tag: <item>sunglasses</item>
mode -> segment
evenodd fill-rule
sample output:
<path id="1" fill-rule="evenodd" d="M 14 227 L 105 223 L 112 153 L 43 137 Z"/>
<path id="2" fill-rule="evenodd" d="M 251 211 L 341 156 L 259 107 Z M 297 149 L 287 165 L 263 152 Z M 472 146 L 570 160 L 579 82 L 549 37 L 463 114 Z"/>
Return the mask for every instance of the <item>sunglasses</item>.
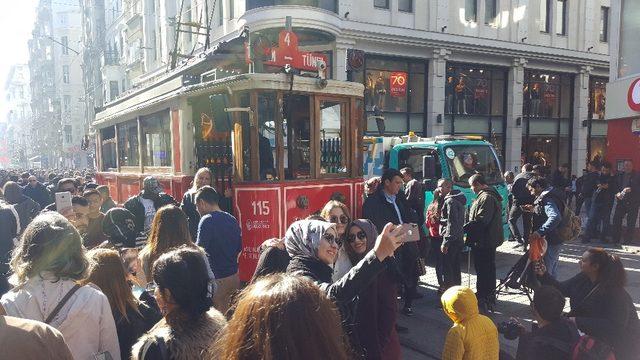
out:
<path id="1" fill-rule="evenodd" d="M 349 217 L 348 217 L 345 215 L 341 215 L 338 217 L 334 215 L 330 216 L 330 223 L 339 224 L 348 224 L 350 221 Z"/>
<path id="2" fill-rule="evenodd" d="M 342 241 L 338 238 L 332 234 L 327 234 L 329 233 L 322 235 L 322 238 L 330 244 L 334 244 L 338 247 L 341 247 L 342 243 Z"/>
<path id="3" fill-rule="evenodd" d="M 366 238 L 366 234 L 364 231 L 360 231 L 356 234 L 349 234 L 348 237 L 348 241 L 350 242 L 354 242 L 356 238 L 360 240 L 365 240 Z"/>

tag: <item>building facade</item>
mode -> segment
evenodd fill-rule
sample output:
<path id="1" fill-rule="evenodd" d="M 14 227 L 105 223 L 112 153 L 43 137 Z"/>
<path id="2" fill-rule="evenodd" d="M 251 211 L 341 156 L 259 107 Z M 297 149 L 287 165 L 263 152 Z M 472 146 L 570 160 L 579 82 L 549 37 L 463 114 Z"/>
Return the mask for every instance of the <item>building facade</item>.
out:
<path id="1" fill-rule="evenodd" d="M 27 64 L 16 64 L 11 67 L 5 84 L 5 89 L 7 109 L 7 114 L 6 145 L 10 161 L 9 165 L 24 167 L 28 167 L 28 159 L 33 156 L 31 145 L 31 103 L 29 73 L 29 69 Z"/>
<path id="2" fill-rule="evenodd" d="M 611 10 L 613 22 L 620 25 L 611 29 L 611 62 L 610 81 L 606 87 L 609 105 L 606 112 L 606 117 L 609 129 L 608 134 L 608 149 L 607 158 L 617 169 L 621 169 L 625 160 L 633 160 L 636 170 L 640 168 L 640 62 L 637 57 L 640 52 L 640 41 L 637 36 L 640 31 L 640 2 L 628 0 L 623 0 L 614 3 Z"/>
<path id="3" fill-rule="evenodd" d="M 584 168 L 586 160 L 605 157 L 607 122 L 603 121 L 609 68 L 609 26 L 611 14 L 609 0 L 570 1 L 566 0 L 231 0 L 208 1 L 204 0 L 105 0 L 106 33 L 102 73 L 104 99 L 110 100 L 153 81 L 159 75 L 199 54 L 204 48 L 232 39 L 248 29 L 253 52 L 278 43 L 278 32 L 285 27 L 285 16 L 291 16 L 301 49 L 328 56 L 327 75 L 332 79 L 361 82 L 365 87 L 365 111 L 368 116 L 368 133 L 377 135 L 375 115 L 384 117 L 386 134 L 405 134 L 410 131 L 427 136 L 446 134 L 480 134 L 496 145 L 507 170 L 518 170 L 523 162 L 541 163 L 553 168 L 566 163 L 575 175 Z"/>
<path id="4" fill-rule="evenodd" d="M 46 167 L 77 168 L 87 167 L 92 161 L 87 159 L 87 152 L 83 143 L 88 133 L 90 121 L 85 115 L 85 103 L 82 66 L 83 62 L 81 51 L 82 45 L 81 11 L 78 5 L 45 0 L 38 2 L 37 15 L 29 46 L 30 53 L 29 66 L 31 81 L 31 106 L 33 114 L 32 130 L 35 137 L 31 148 L 36 150 L 36 156 L 40 156 L 42 165 Z"/>

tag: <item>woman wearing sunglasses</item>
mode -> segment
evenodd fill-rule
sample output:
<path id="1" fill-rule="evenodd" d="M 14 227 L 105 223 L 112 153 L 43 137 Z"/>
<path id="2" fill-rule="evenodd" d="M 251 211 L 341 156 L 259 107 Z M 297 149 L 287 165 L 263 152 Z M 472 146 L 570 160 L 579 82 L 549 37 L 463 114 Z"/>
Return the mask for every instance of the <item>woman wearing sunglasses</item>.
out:
<path id="1" fill-rule="evenodd" d="M 301 220 L 292 224 L 287 231 L 285 237 L 285 245 L 291 259 L 286 272 L 307 277 L 314 281 L 320 288 L 337 306 L 341 314 L 343 327 L 355 352 L 364 353 L 359 343 L 355 327 L 356 303 L 357 299 L 385 268 L 383 261 L 387 258 L 393 256 L 394 252 L 402 243 L 406 236 L 401 229 L 390 223 L 385 226 L 381 235 L 377 236 L 375 242 L 370 250 L 366 251 L 363 257 L 350 271 L 337 281 L 332 281 L 332 267 L 337 257 L 338 251 L 342 243 L 338 235 L 335 224 L 314 220 Z"/>
<path id="2" fill-rule="evenodd" d="M 331 200 L 327 202 L 321 211 L 320 214 L 326 221 L 331 223 L 336 224 L 336 230 L 339 237 L 344 238 L 346 231 L 347 226 L 351 221 L 350 212 L 347 206 L 341 202 L 335 200 Z"/>
<path id="3" fill-rule="evenodd" d="M 378 276 L 360 295 L 355 317 L 356 334 L 364 351 L 365 357 L 369 359 L 402 359 L 400 343 L 396 329 L 397 307 L 397 286 L 391 272 L 385 269 Z M 353 220 L 347 230 L 346 241 L 342 247 L 345 251 L 351 264 L 356 265 L 373 247 L 378 234 L 374 224 L 370 220 L 364 219 Z M 394 265 L 390 258 L 384 261 L 386 268 Z"/>

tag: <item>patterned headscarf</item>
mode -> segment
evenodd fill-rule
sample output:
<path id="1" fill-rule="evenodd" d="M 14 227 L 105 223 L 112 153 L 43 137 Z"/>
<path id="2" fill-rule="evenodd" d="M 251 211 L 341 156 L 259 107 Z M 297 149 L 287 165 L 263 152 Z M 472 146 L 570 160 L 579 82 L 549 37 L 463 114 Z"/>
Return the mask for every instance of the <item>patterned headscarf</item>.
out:
<path id="1" fill-rule="evenodd" d="M 336 225 L 322 221 L 316 220 L 301 220 L 293 223 L 288 229 L 285 235 L 285 246 L 287 251 L 291 258 L 300 257 L 318 259 L 317 252 L 322 236 L 331 228 Z"/>

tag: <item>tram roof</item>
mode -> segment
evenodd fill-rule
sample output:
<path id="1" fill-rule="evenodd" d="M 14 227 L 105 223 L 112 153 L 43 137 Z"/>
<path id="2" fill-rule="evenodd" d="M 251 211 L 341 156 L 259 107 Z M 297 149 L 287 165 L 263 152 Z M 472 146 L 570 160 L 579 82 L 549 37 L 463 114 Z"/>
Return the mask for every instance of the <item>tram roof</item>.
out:
<path id="1" fill-rule="evenodd" d="M 274 90 L 289 91 L 291 84 L 291 76 L 283 73 L 256 73 L 234 75 L 221 79 L 209 81 L 191 85 L 184 85 L 183 76 L 169 79 L 123 99 L 109 104 L 101 111 L 97 113 L 93 126 L 97 128 L 101 128 L 112 125 L 139 115 L 144 115 L 146 110 L 159 107 L 163 104 L 170 106 L 173 100 L 223 92 L 230 93 L 249 90 Z M 349 96 L 363 98 L 364 85 L 359 83 L 334 80 L 327 80 L 326 86 L 320 87 L 318 78 L 294 75 L 292 92 L 321 94 L 331 96 Z"/>

